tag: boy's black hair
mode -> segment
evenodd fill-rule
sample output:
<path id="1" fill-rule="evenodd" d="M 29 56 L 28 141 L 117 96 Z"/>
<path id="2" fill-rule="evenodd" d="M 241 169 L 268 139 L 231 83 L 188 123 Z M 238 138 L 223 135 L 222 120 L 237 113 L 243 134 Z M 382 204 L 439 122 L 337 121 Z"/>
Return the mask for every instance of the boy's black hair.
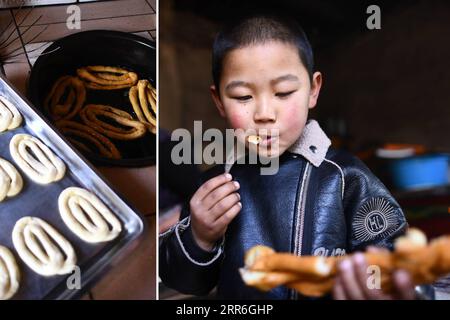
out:
<path id="1" fill-rule="evenodd" d="M 221 79 L 223 61 L 228 52 L 232 50 L 244 47 L 249 45 L 263 43 L 269 41 L 278 41 L 293 45 L 297 48 L 299 55 L 301 61 L 307 70 L 311 81 L 312 79 L 314 65 L 312 48 L 303 30 L 297 22 L 291 18 L 278 16 L 266 15 L 256 15 L 238 19 L 226 25 L 216 36 L 213 44 L 212 57 L 212 73 L 214 84 L 219 91 L 220 77 Z"/>

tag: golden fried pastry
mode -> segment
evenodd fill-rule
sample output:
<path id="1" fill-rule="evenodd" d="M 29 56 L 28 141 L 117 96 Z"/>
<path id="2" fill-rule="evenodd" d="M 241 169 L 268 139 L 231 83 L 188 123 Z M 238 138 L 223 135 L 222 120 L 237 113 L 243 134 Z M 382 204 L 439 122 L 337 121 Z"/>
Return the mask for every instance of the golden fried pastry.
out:
<path id="1" fill-rule="evenodd" d="M 80 112 L 80 117 L 86 125 L 111 138 L 119 140 L 130 140 L 142 137 L 146 132 L 146 128 L 144 124 L 138 121 L 134 120 L 130 114 L 122 110 L 110 106 L 89 104 Z M 100 117 L 107 118 L 116 123 L 116 125 L 112 125 L 98 118 Z"/>
<path id="2" fill-rule="evenodd" d="M 10 140 L 10 152 L 13 159 L 22 170 L 34 181 L 41 184 L 46 184 L 60 180 L 65 174 L 66 167 L 63 161 L 58 157 L 43 143 L 39 139 L 27 134 L 17 134 Z M 30 154 L 30 149 L 34 155 Z"/>
<path id="3" fill-rule="evenodd" d="M 61 217 L 70 230 L 75 233 L 78 237 L 87 242 L 94 243 L 111 241 L 117 237 L 122 230 L 120 221 L 96 195 L 84 189 L 76 187 L 69 187 L 62 192 L 58 199 L 58 204 Z"/>
<path id="4" fill-rule="evenodd" d="M 0 132 L 17 128 L 21 124 L 22 120 L 22 116 L 14 105 L 4 97 L 0 95 Z"/>
<path id="5" fill-rule="evenodd" d="M 13 243 L 20 257 L 32 270 L 41 275 L 46 276 L 61 275 L 71 273 L 75 267 L 76 261 L 76 254 L 71 244 L 55 229 L 44 220 L 34 217 L 24 217 L 15 223 L 12 235 Z"/>
<path id="6" fill-rule="evenodd" d="M 137 85 L 130 88 L 129 94 L 129 98 L 135 112 L 139 120 L 146 125 L 149 131 L 155 134 L 157 125 L 156 116 L 157 112 L 156 101 L 156 91 L 151 85 L 148 80 L 140 80 Z M 150 112 L 150 106 L 153 109 Z"/>
<path id="7" fill-rule="evenodd" d="M 251 135 L 247 137 L 247 141 L 252 144 L 257 145 L 262 141 L 260 140 L 262 140 L 260 136 L 256 135 Z"/>
<path id="8" fill-rule="evenodd" d="M 94 153 L 90 146 L 88 147 L 87 143 L 96 147 L 99 154 L 107 158 L 112 159 L 120 159 L 121 155 L 119 151 L 113 143 L 106 137 L 94 130 L 90 127 L 73 121 L 61 120 L 56 122 L 56 125 L 60 130 L 67 138 L 67 139 L 77 147 L 82 150 L 89 153 Z M 79 139 L 83 139 L 86 143 L 79 141 Z"/>
<path id="9" fill-rule="evenodd" d="M 334 278 L 337 272 L 337 264 L 347 256 L 339 257 L 297 256 L 285 253 L 276 253 L 270 248 L 263 246 L 255 246 L 246 253 L 245 260 L 245 267 L 239 270 L 245 284 L 267 291 L 281 285 L 294 289 L 304 295 L 317 297 L 329 293 L 334 285 Z M 414 284 L 430 284 L 450 272 L 450 236 L 444 236 L 434 240 L 426 245 L 425 237 L 419 230 L 411 229 L 404 237 L 400 237 L 395 243 L 395 249 L 392 253 L 388 251 L 370 252 L 364 253 L 368 266 L 376 266 L 380 268 L 381 279 L 381 289 L 387 293 L 392 292 L 393 288 L 391 277 L 394 271 L 399 269 L 406 270 L 411 276 Z"/>
<path id="10" fill-rule="evenodd" d="M 88 66 L 83 68 L 79 68 L 77 71 L 78 76 L 85 82 L 87 88 L 97 90 L 114 90 L 119 89 L 128 88 L 136 84 L 138 77 L 136 73 L 127 71 L 127 70 L 115 67 L 103 66 Z"/>
<path id="11" fill-rule="evenodd" d="M 46 99 L 44 103 L 45 110 L 54 120 L 58 120 L 62 119 L 67 120 L 71 119 L 76 116 L 84 104 L 86 99 L 86 90 L 82 81 L 76 77 L 68 76 L 63 76 L 56 81 Z"/>
<path id="12" fill-rule="evenodd" d="M 15 196 L 22 190 L 23 184 L 23 180 L 20 174 L 17 170 L 11 163 L 4 159 L 0 158 L 0 202 L 4 200 L 7 197 L 11 197 Z"/>
<path id="13" fill-rule="evenodd" d="M 0 246 L 0 300 L 7 300 L 11 298 L 16 293 L 19 288 L 20 278 L 20 272 L 18 267 L 14 256 L 10 250 L 6 247 Z"/>

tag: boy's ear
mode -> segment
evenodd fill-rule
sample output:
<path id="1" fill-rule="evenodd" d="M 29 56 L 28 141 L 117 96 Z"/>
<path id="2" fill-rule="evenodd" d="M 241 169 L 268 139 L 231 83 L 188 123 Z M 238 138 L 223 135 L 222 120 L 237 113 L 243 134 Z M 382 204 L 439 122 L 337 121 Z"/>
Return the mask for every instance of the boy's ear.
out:
<path id="1" fill-rule="evenodd" d="M 219 90 L 216 89 L 215 85 L 211 85 L 210 88 L 211 95 L 214 102 L 219 112 L 222 117 L 226 117 L 225 112 L 220 96 Z"/>
<path id="2" fill-rule="evenodd" d="M 309 103 L 309 109 L 311 109 L 315 107 L 316 106 L 320 91 L 322 84 L 322 74 L 319 72 L 314 72 L 312 81 L 311 86 L 310 96 Z"/>

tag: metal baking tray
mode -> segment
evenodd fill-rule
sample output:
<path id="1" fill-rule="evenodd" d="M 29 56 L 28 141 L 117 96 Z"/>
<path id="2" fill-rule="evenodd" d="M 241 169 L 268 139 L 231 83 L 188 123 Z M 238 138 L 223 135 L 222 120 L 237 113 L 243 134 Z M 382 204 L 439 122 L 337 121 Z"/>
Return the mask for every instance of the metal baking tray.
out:
<path id="1" fill-rule="evenodd" d="M 0 94 L 15 105 L 23 117 L 22 125 L 17 129 L 0 133 L 0 156 L 14 164 L 21 174 L 24 180 L 24 187 L 18 195 L 0 202 L 0 244 L 9 248 L 14 254 L 21 273 L 21 279 L 20 288 L 13 299 L 74 299 L 79 298 L 119 260 L 137 246 L 145 227 L 144 221 L 139 213 L 121 199 L 117 193 L 105 180 L 85 159 L 80 153 L 71 147 L 62 135 L 58 133 L 52 125 L 19 93 L 12 86 L 4 77 L 0 74 Z M 35 216 L 43 219 L 57 229 L 73 246 L 77 255 L 77 264 L 81 271 L 81 289 L 69 289 L 66 283 L 71 274 L 60 276 L 44 277 L 32 271 L 20 258 L 14 248 L 11 236 L 14 225 L 22 216 Z M 123 230 L 119 236 L 111 242 L 100 244 L 91 244 L 84 242 L 68 229 L 60 217 L 57 202 L 59 194 L 70 185 L 85 188 L 96 194 L 111 210 L 121 221 Z M 28 133 L 40 139 L 58 156 L 65 162 L 67 170 L 64 178 L 59 181 L 46 185 L 37 184 L 27 177 L 13 161 L 9 151 L 9 143 L 12 137 L 19 133 Z"/>

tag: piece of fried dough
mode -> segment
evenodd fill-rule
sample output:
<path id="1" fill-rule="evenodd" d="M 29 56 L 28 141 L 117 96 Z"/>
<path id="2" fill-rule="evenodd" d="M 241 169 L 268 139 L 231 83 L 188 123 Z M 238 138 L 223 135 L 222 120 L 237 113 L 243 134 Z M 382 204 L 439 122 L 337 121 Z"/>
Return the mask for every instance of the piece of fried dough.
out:
<path id="1" fill-rule="evenodd" d="M 140 80 L 137 85 L 130 88 L 129 94 L 129 98 L 135 112 L 139 120 L 140 121 L 145 124 L 149 131 L 155 134 L 156 132 L 157 123 L 156 116 L 157 112 L 156 101 L 156 91 L 151 85 L 148 80 Z M 153 109 L 150 112 L 150 106 Z"/>
<path id="2" fill-rule="evenodd" d="M 61 120 L 56 122 L 56 125 L 65 136 L 69 140 L 78 148 L 89 153 L 94 153 L 94 151 L 84 143 L 80 139 L 94 145 L 96 147 L 99 154 L 107 158 L 114 159 L 120 159 L 121 155 L 119 151 L 113 143 L 109 139 L 98 132 L 94 130 L 90 127 L 86 125 L 72 121 Z"/>
<path id="3" fill-rule="evenodd" d="M 4 246 L 0 246 L 0 300 L 7 300 L 11 298 L 17 291 L 19 287 L 20 281 L 20 272 L 18 267 L 14 256 L 10 250 Z"/>
<path id="4" fill-rule="evenodd" d="M 77 69 L 77 74 L 85 83 L 87 88 L 97 90 L 114 90 L 119 89 L 128 88 L 136 84 L 138 77 L 136 73 L 128 71 L 127 70 L 115 67 L 103 66 L 89 66 Z"/>
<path id="5" fill-rule="evenodd" d="M 256 135 L 251 135 L 247 137 L 247 141 L 252 144 L 257 145 L 261 142 L 262 138 L 260 136 Z"/>
<path id="6" fill-rule="evenodd" d="M 46 184 L 60 180 L 65 174 L 66 167 L 63 161 L 58 157 L 43 143 L 39 139 L 27 134 L 17 134 L 10 140 L 10 153 L 13 159 L 19 167 L 21 169 L 34 181 L 41 184 Z"/>
<path id="7" fill-rule="evenodd" d="M 86 90 L 83 82 L 76 77 L 68 76 L 63 76 L 55 82 L 50 92 L 47 96 L 44 102 L 44 106 L 46 111 L 54 120 L 58 120 L 62 119 L 67 120 L 71 119 L 76 116 L 84 104 L 86 99 Z"/>
<path id="8" fill-rule="evenodd" d="M 21 124 L 22 120 L 22 116 L 14 105 L 4 97 L 0 95 L 0 132 L 17 128 Z"/>
<path id="9" fill-rule="evenodd" d="M 110 106 L 90 104 L 84 107 L 80 113 L 81 118 L 86 125 L 111 138 L 119 140 L 133 140 L 142 137 L 146 132 L 146 128 L 144 124 L 138 121 L 134 120 L 130 114 L 122 110 Z M 116 123 L 118 125 L 112 125 L 98 118 L 100 117 L 107 118 Z"/>
<path id="10" fill-rule="evenodd" d="M 122 230 L 120 221 L 96 195 L 84 189 L 76 187 L 69 187 L 62 192 L 58 199 L 59 212 L 63 220 L 70 230 L 83 240 L 90 243 L 95 243 L 111 241 L 117 237 Z"/>
<path id="11" fill-rule="evenodd" d="M 256 246 L 249 250 L 245 257 L 245 267 L 240 269 L 241 276 L 245 283 L 261 290 L 267 291 L 281 285 L 292 288 L 305 295 L 318 297 L 330 292 L 334 285 L 334 278 L 337 272 L 337 264 L 346 257 L 331 257 L 297 256 L 285 253 L 276 253 L 270 248 L 262 246 Z M 424 235 L 416 229 L 411 229 L 406 235 L 396 240 L 394 252 L 384 250 L 363 253 L 368 266 L 375 266 L 379 268 L 381 277 L 380 282 L 383 292 L 390 293 L 394 288 L 392 281 L 392 275 L 397 270 L 404 270 L 410 274 L 412 281 L 415 285 L 430 284 L 450 272 L 450 236 L 443 236 L 433 240 L 428 246 L 424 241 Z"/>

